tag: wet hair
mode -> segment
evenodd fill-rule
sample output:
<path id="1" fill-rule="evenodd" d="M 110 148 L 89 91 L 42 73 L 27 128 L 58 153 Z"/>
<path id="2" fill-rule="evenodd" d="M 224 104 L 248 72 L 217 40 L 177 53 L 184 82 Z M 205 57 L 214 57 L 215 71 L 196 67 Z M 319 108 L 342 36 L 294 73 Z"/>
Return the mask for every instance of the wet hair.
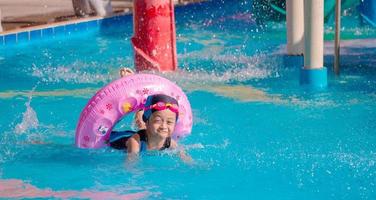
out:
<path id="1" fill-rule="evenodd" d="M 178 101 L 174 98 L 167 95 L 161 94 L 154 94 L 156 95 L 151 95 L 147 97 L 144 107 L 148 107 L 159 102 L 169 103 L 178 105 Z M 142 117 L 144 122 L 147 122 L 152 114 L 153 113 L 158 110 L 154 109 L 148 109 L 150 110 L 145 110 Z M 178 119 L 178 115 L 176 113 L 176 120 Z"/>

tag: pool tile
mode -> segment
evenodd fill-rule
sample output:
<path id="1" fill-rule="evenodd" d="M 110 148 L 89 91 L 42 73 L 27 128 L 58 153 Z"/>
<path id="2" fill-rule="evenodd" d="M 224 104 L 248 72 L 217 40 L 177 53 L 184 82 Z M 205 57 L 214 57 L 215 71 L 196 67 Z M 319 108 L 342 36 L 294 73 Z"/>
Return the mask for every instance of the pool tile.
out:
<path id="1" fill-rule="evenodd" d="M 17 42 L 17 35 L 15 34 L 8 34 L 10 35 L 5 35 L 4 39 L 5 41 L 4 43 L 7 45 L 12 44 L 16 44 Z"/>
<path id="2" fill-rule="evenodd" d="M 99 27 L 98 22 L 98 20 L 94 20 L 92 21 L 88 21 L 87 24 L 87 28 L 90 29 L 94 29 Z"/>
<path id="3" fill-rule="evenodd" d="M 115 21 L 111 18 L 105 18 L 100 20 L 101 27 L 106 26 L 110 26 L 112 24 L 116 24 L 114 23 Z"/>
<path id="4" fill-rule="evenodd" d="M 54 35 L 64 35 L 65 33 L 65 27 L 63 24 L 62 26 L 54 27 Z"/>
<path id="5" fill-rule="evenodd" d="M 37 40 L 43 38 L 51 38 L 55 36 L 62 35 L 66 35 L 75 33 L 80 32 L 84 32 L 88 30 L 96 30 L 105 27 L 112 26 L 118 24 L 122 24 L 130 20 L 129 18 L 132 18 L 132 15 L 123 15 L 121 16 L 116 16 L 108 18 L 100 19 L 96 19 L 89 21 L 81 22 L 72 24 L 64 25 L 59 25 L 59 26 L 42 29 L 22 32 L 13 34 L 3 35 L 0 36 L 0 45 L 15 44 L 19 42 L 24 42 Z"/>
<path id="6" fill-rule="evenodd" d="M 127 14 L 129 15 L 125 15 L 119 16 L 119 22 L 122 23 L 127 23 L 133 21 L 133 15 Z"/>
<path id="7" fill-rule="evenodd" d="M 282 61 L 283 59 L 283 65 L 287 67 L 295 67 L 299 68 L 303 66 L 304 64 L 304 58 L 301 54 L 301 56 L 294 56 L 284 55 Z"/>
<path id="8" fill-rule="evenodd" d="M 25 32 L 22 32 L 17 34 L 17 43 L 28 42 L 29 40 L 29 31 Z"/>
<path id="9" fill-rule="evenodd" d="M 34 31 L 30 31 L 30 41 L 34 41 L 42 38 L 42 34 L 41 30 L 32 30 Z"/>
<path id="10" fill-rule="evenodd" d="M 77 30 L 76 24 L 69 24 L 65 26 L 65 33 L 67 34 L 71 34 L 78 31 Z"/>
<path id="11" fill-rule="evenodd" d="M 86 31 L 88 26 L 87 27 L 87 22 L 79 22 L 81 23 L 77 23 L 76 26 L 76 31 Z"/>
<path id="12" fill-rule="evenodd" d="M 42 29 L 42 37 L 45 38 L 52 38 L 54 35 L 54 29 L 52 28 L 44 28 L 46 29 Z"/>

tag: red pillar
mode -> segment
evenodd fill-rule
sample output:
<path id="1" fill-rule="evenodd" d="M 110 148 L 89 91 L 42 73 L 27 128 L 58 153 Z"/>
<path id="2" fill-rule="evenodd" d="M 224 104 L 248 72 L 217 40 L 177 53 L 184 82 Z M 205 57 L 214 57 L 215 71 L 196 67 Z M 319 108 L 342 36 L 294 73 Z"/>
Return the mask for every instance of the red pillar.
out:
<path id="1" fill-rule="evenodd" d="M 132 39 L 132 43 L 134 48 L 135 58 L 134 56 L 136 71 L 148 70 L 173 71 L 177 69 L 176 38 L 174 12 L 174 5 L 173 0 L 134 0 L 134 11 L 133 15 L 134 23 L 134 35 Z"/>

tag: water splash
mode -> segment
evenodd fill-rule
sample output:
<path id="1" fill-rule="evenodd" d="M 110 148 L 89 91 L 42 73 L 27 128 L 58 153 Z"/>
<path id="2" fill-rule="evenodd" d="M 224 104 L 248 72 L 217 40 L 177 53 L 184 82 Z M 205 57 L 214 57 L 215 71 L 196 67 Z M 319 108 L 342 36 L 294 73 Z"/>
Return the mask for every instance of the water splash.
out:
<path id="1" fill-rule="evenodd" d="M 9 132 L 5 132 L 1 133 L 2 137 L 0 139 L 0 145 L 1 143 L 0 152 L 0 164 L 5 163 L 8 159 L 13 158 L 16 154 L 13 150 L 9 144 L 9 142 L 14 140 L 11 136 Z M 2 169 L 2 168 L 0 169 L 1 171 Z"/>
<path id="2" fill-rule="evenodd" d="M 36 113 L 32 107 L 31 108 L 30 104 L 32 100 L 32 95 L 35 90 L 37 86 L 35 86 L 30 93 L 28 101 L 25 103 L 26 109 L 26 110 L 23 114 L 22 120 L 21 123 L 17 124 L 14 131 L 18 134 L 22 134 L 28 131 L 28 130 L 35 129 L 38 127 L 39 123 L 39 121 Z"/>
<path id="3" fill-rule="evenodd" d="M 187 85 L 199 85 L 200 87 L 204 85 L 223 84 L 227 84 L 233 82 L 243 82 L 255 79 L 261 79 L 278 76 L 276 67 L 280 61 L 278 58 L 272 58 L 262 54 L 252 56 L 238 55 L 240 56 L 228 55 L 216 55 L 206 58 L 204 54 L 192 53 L 186 56 L 190 59 L 201 59 L 205 60 L 209 59 L 214 60 L 215 63 L 219 63 L 228 67 L 224 69 L 218 69 L 208 70 L 204 68 L 191 70 L 189 69 L 183 69 L 173 73 L 169 73 L 147 72 L 150 73 L 154 73 L 165 77 L 176 82 L 179 85 L 183 87 Z"/>
<path id="4" fill-rule="evenodd" d="M 111 73 L 109 68 L 104 68 L 105 71 L 99 70 L 101 71 L 92 71 L 96 68 L 97 64 L 94 63 L 91 65 L 79 62 L 75 62 L 70 66 L 53 66 L 37 67 L 34 63 L 31 69 L 31 76 L 39 78 L 42 82 L 51 83 L 58 83 L 62 81 L 64 82 L 77 83 L 105 83 L 110 81 L 116 78 L 110 74 L 118 74 L 116 73 Z"/>

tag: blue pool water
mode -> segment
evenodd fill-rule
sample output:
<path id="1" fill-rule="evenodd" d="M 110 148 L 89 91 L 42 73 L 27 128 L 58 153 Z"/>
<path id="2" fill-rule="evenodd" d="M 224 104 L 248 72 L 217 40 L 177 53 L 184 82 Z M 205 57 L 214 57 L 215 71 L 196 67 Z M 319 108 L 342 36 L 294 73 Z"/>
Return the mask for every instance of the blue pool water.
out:
<path id="1" fill-rule="evenodd" d="M 94 31 L 9 47 L 0 47 L 0 179 L 11 182 L 17 180 L 40 191 L 49 191 L 48 196 L 34 193 L 32 197 L 51 198 L 68 191 L 75 193 L 71 197 L 81 198 L 82 192 L 110 195 L 136 195 L 129 198 L 157 199 L 376 199 L 376 68 L 376 31 L 369 27 L 358 27 L 353 16 L 345 18 L 344 37 L 348 39 L 362 38 L 367 40 L 350 40 L 342 50 L 340 77 L 335 77 L 330 69 L 333 62 L 329 46 L 326 50 L 325 63 L 329 72 L 328 89 L 313 91 L 299 85 L 299 69 L 302 65 L 302 59 L 286 57 L 279 53 L 285 43 L 285 26 L 283 22 L 270 22 L 260 25 L 255 22 L 250 1 L 218 1 L 176 8 L 178 59 L 181 71 L 171 74 L 161 74 L 180 85 L 186 92 L 193 108 L 194 120 L 192 134 L 180 142 L 195 161 L 193 165 L 186 164 L 170 153 L 144 153 L 138 162 L 132 165 L 126 162 L 124 152 L 104 148 L 97 150 L 78 149 L 74 145 L 75 128 L 81 111 L 91 96 L 104 85 L 117 78 L 119 67 L 133 66 L 133 54 L 130 42 L 132 31 L 132 17 L 127 15 L 124 24 Z M 0 197 L 11 197 L 0 180 Z M 326 24 L 325 38 L 332 38 L 333 34 L 330 24 Z M 125 129 L 132 119 L 129 115 L 118 127 Z M 20 198 L 29 196 L 18 192 Z"/>

